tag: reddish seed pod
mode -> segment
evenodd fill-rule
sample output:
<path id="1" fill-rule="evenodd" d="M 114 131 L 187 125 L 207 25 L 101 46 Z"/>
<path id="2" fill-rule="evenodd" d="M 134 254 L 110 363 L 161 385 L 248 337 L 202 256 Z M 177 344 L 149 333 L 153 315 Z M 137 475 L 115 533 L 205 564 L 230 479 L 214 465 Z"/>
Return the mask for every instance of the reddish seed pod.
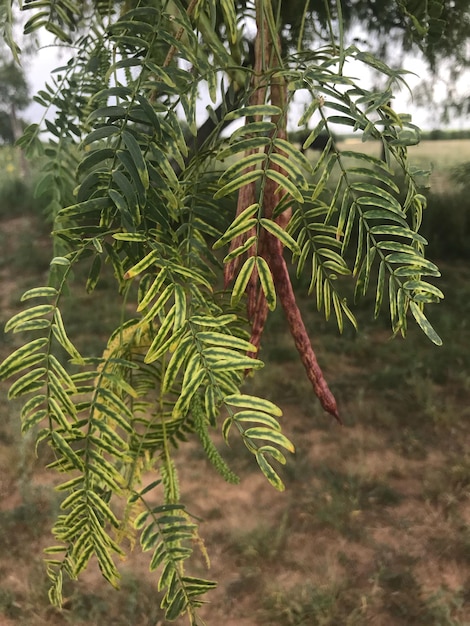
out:
<path id="1" fill-rule="evenodd" d="M 271 269 L 278 296 L 286 316 L 295 344 L 314 390 L 324 410 L 333 416 L 341 424 L 340 418 L 335 398 L 328 386 L 318 362 L 296 301 L 295 296 L 285 260 L 282 254 L 282 247 L 278 239 L 267 233 L 266 237 L 267 249 L 267 260 Z"/>

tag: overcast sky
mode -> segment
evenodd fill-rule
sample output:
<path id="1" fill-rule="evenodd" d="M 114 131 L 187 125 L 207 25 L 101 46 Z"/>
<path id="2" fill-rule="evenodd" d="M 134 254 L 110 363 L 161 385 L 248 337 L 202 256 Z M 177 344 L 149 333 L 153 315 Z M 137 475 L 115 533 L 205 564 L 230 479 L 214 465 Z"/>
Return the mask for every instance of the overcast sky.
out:
<path id="1" fill-rule="evenodd" d="M 25 68 L 32 95 L 43 88 L 45 83 L 50 81 L 51 70 L 63 64 L 71 57 L 67 49 L 49 45 L 41 48 L 32 58 L 28 58 Z M 439 127 L 439 122 L 432 107 L 417 107 L 413 102 L 408 91 L 404 88 L 395 94 L 394 107 L 399 113 L 406 112 L 411 113 L 413 123 L 424 129 L 431 129 Z M 416 58 L 409 57 L 405 62 L 404 67 L 415 73 L 408 75 L 407 81 L 412 91 L 423 79 L 426 75 L 426 67 L 424 62 Z M 24 117 L 30 122 L 39 122 L 44 112 L 44 108 L 34 102 L 24 113 Z M 357 69 L 353 64 L 349 73 L 358 79 L 358 72 L 362 72 L 365 87 L 369 87 L 371 77 L 366 74 L 363 64 L 357 64 Z M 449 126 L 456 129 L 470 126 L 470 120 L 455 120 Z M 436 85 L 435 98 L 441 100 L 444 96 L 443 86 Z M 467 89 L 470 82 L 468 76 L 462 78 L 462 89 Z M 207 103 L 203 101 L 199 107 L 200 115 L 205 116 L 205 107 Z M 303 112 L 299 109 L 299 115 Z"/>

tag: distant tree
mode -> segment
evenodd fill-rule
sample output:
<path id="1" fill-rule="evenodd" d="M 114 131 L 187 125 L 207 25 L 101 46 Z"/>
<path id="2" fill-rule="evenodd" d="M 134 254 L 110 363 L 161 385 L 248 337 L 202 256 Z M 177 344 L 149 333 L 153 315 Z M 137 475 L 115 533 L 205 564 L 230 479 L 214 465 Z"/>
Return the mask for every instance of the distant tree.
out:
<path id="1" fill-rule="evenodd" d="M 318 362 L 298 306 L 287 262 L 309 282 L 309 293 L 326 318 L 335 317 L 339 329 L 357 322 L 346 296 L 344 281 L 354 283 L 356 300 L 373 290 L 375 316 L 387 305 L 393 334 L 405 334 L 411 318 L 436 345 L 442 342 L 425 315 L 425 307 L 444 296 L 432 282 L 439 269 L 425 257 L 426 241 L 419 233 L 425 203 L 407 159 L 407 146 L 417 141 L 418 129 L 389 105 L 396 84 L 403 84 L 405 72 L 346 42 L 339 4 L 325 4 L 324 19 L 300 10 L 301 19 L 286 45 L 286 21 L 279 12 L 289 4 L 271 0 L 237 3 L 232 0 L 150 0 L 84 3 L 73 0 L 44 0 L 22 4 L 32 15 L 24 27 L 30 33 L 44 26 L 64 42 L 72 42 L 74 54 L 35 98 L 46 107 L 46 122 L 29 126 L 19 142 L 29 154 L 47 156 L 36 194 L 53 193 L 54 238 L 61 242 L 62 252 L 51 260 L 53 270 L 49 283 L 28 290 L 22 297 L 26 308 L 7 321 L 5 331 L 33 334 L 0 365 L 0 379 L 14 377 L 8 397 L 27 399 L 21 411 L 22 430 L 51 446 L 63 501 L 53 529 L 55 544 L 46 551 L 51 602 L 61 605 L 63 579 L 76 578 L 94 557 L 104 576 L 114 587 L 119 585 L 117 558 L 137 537 L 157 575 L 161 604 L 169 621 L 186 612 L 192 625 L 201 624 L 197 608 L 215 583 L 190 573 L 192 549 L 204 547 L 180 493 L 173 449 L 190 438 L 199 440 L 204 455 L 230 483 L 238 480 L 211 439 L 212 430 L 219 427 L 226 441 L 239 436 L 269 482 L 280 491 L 284 488 L 279 472 L 295 446 L 281 430 L 282 410 L 267 399 L 245 393 L 244 376 L 263 367 L 260 351 L 266 319 L 279 303 L 314 392 L 324 410 L 339 421 L 339 409 Z M 83 286 L 93 299 L 104 266 L 113 268 L 116 294 L 122 299 L 122 321 L 116 329 L 103 327 L 109 338 L 101 354 L 81 354 L 61 313 L 71 277 L 87 276 Z M 297 123 L 311 126 L 307 144 L 324 132 L 328 138 L 314 166 L 287 138 L 287 121 L 295 94 L 301 90 L 308 102 Z M 331 127 L 338 124 L 384 145 L 385 161 L 360 153 L 338 152 Z M 384 89 L 376 93 L 348 74 L 350 59 L 384 75 Z M 208 114 L 214 125 L 201 139 L 197 106 L 200 92 L 209 92 Z M 305 44 L 304 30 L 314 32 L 326 27 L 329 38 L 317 47 Z M 239 123 L 228 139 L 220 133 L 229 121 Z M 196 150 L 189 151 L 184 130 L 189 128 Z"/>
<path id="2" fill-rule="evenodd" d="M 31 101 L 29 90 L 23 71 L 13 60 L 10 61 L 0 60 L 0 140 L 4 143 L 13 144 L 23 133 L 24 125 L 18 113 L 28 107 Z"/>

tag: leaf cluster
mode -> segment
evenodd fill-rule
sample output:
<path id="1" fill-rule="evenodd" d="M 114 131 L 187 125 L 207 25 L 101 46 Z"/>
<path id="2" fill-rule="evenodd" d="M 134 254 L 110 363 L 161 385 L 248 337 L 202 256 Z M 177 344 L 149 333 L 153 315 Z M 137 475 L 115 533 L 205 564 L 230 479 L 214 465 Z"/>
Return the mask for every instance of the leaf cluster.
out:
<path id="1" fill-rule="evenodd" d="M 63 42 L 72 36 L 79 20 L 88 19 L 87 34 L 76 33 L 76 54 L 36 97 L 46 110 L 44 121 L 27 129 L 20 145 L 32 156 L 43 152 L 48 159 L 36 194 L 49 194 L 56 246 L 49 283 L 24 293 L 25 309 L 8 320 L 5 331 L 24 334 L 28 339 L 0 365 L 0 379 L 14 378 L 8 396 L 23 399 L 22 430 L 51 445 L 55 458 L 50 468 L 65 476 L 57 488 L 64 498 L 53 531 L 57 543 L 46 551 L 52 603 L 60 604 L 64 576 L 76 578 L 94 557 L 111 585 L 120 584 L 116 556 L 122 556 L 124 538 L 150 552 L 150 569 L 158 572 L 157 586 L 164 594 L 162 606 L 170 620 L 185 612 L 196 625 L 198 607 L 215 583 L 190 574 L 193 545 L 200 544 L 197 527 L 181 499 L 174 449 L 196 436 L 210 462 L 230 483 L 238 480 L 213 441 L 213 429 L 219 427 L 227 444 L 234 435 L 240 437 L 271 485 L 282 491 L 281 469 L 295 445 L 281 432 L 282 410 L 267 399 L 243 393 L 244 377 L 265 365 L 257 355 L 265 308 L 255 310 L 255 321 L 243 311 L 247 291 L 273 311 L 279 302 L 292 314 L 292 295 L 278 279 L 288 276 L 282 251 L 286 249 L 299 275 L 308 275 L 309 290 L 328 319 L 333 310 L 341 331 L 345 317 L 355 325 L 355 319 L 338 277 L 355 280 L 357 298 L 374 288 L 376 316 L 387 300 L 393 333 L 405 333 L 409 310 L 431 341 L 441 341 L 423 313 L 425 305 L 442 297 L 440 290 L 423 277 L 437 277 L 439 271 L 424 255 L 426 242 L 419 232 L 424 203 L 407 160 L 407 146 L 416 142 L 420 133 L 405 116 L 397 115 L 389 105 L 394 86 L 404 80 L 402 71 L 391 69 L 368 53 L 336 42 L 317 51 L 303 50 L 285 56 L 275 41 L 279 24 L 270 1 L 256 3 L 265 38 L 271 40 L 271 57 L 257 55 L 266 71 L 258 73 L 239 62 L 243 39 L 235 2 L 157 2 L 121 3 L 118 11 L 100 9 L 86 14 L 71 0 L 24 3 L 32 12 L 27 31 L 45 27 Z M 111 266 L 124 314 L 131 309 L 133 317 L 111 330 L 104 353 L 85 358 L 79 353 L 61 312 L 74 269 L 87 269 L 83 288 L 94 298 L 105 266 Z M 297 124 L 311 128 L 305 147 L 324 131 L 331 137 L 315 165 L 286 140 L 285 128 L 290 105 L 299 90 L 308 96 L 307 106 Z M 195 155 L 188 150 L 186 130 L 198 138 L 197 98 L 201 89 L 225 103 L 222 118 L 214 114 L 214 128 Z M 369 139 L 382 141 L 386 161 L 358 153 L 338 152 L 330 126 L 339 123 Z M 349 58 L 380 70 L 388 85 L 383 92 L 366 91 L 344 71 Z M 313 350 L 305 351 L 316 393 L 328 404 L 331 395 L 318 372 Z M 224 207 L 237 196 L 244 202 L 235 216 Z M 233 283 L 221 284 L 224 267 L 236 268 Z M 220 131 L 229 122 L 239 123 L 227 140 Z M 224 99 L 228 82 L 239 95 L 231 101 Z M 305 328 L 293 337 L 305 349 Z M 220 23 L 225 25 L 226 39 L 219 38 Z M 397 179 L 405 179 L 405 192 L 397 186 Z M 285 100 L 278 96 L 285 85 Z"/>

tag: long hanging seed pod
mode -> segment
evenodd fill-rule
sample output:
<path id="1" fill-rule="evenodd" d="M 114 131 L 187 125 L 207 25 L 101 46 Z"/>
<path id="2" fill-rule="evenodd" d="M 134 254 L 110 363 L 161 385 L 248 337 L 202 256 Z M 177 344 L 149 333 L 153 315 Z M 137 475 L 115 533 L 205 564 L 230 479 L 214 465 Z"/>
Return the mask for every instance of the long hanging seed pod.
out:
<path id="1" fill-rule="evenodd" d="M 253 272 L 247 288 L 248 298 L 247 309 L 248 317 L 252 322 L 252 330 L 250 342 L 259 350 L 262 335 L 268 314 L 268 305 L 265 295 L 259 287 L 257 274 Z M 258 2 L 257 13 L 258 32 L 257 39 L 264 40 L 264 47 L 259 46 L 257 51 L 260 55 L 260 59 L 256 61 L 261 69 L 264 60 L 266 72 L 270 70 L 274 62 L 274 46 L 270 36 L 270 31 L 262 15 L 262 8 Z M 285 194 L 276 182 L 267 177 L 262 200 L 262 211 L 265 218 L 271 219 L 275 208 Z M 286 89 L 285 80 L 280 77 L 271 77 L 270 84 L 270 94 L 271 104 L 278 106 L 281 110 L 285 110 L 286 98 Z M 277 126 L 273 132 L 279 138 L 286 139 L 287 135 L 285 116 L 272 116 L 271 121 Z M 258 255 L 266 258 L 266 250 L 265 237 L 266 233 L 263 229 L 260 233 L 258 248 Z M 286 211 L 278 221 L 284 229 L 290 218 L 290 212 Z M 270 169 L 276 170 L 285 175 L 284 170 L 274 163 L 269 163 Z M 280 50 L 280 39 L 278 38 L 276 49 Z"/>
<path id="2" fill-rule="evenodd" d="M 280 241 L 264 229 L 260 229 L 257 250 L 253 247 L 248 253 L 263 257 L 269 265 L 277 294 L 284 310 L 291 334 L 315 393 L 325 411 L 334 416 L 337 421 L 341 423 L 335 398 L 328 386 L 318 362 L 296 301 L 286 262 L 283 256 L 283 247 Z M 274 52 L 280 50 L 279 39 L 274 46 L 270 36 L 270 31 L 262 14 L 262 3 L 257 2 L 257 23 L 258 29 L 255 44 L 255 70 L 252 84 L 255 89 L 249 104 L 262 104 L 266 97 L 266 86 L 262 77 L 263 71 L 268 74 L 274 67 Z M 255 268 L 247 285 L 247 314 L 252 326 L 250 342 L 259 350 L 262 336 L 268 313 L 268 304 L 264 293 L 259 285 L 257 272 Z M 265 182 L 262 199 L 262 213 L 264 218 L 273 219 L 275 209 L 287 192 L 268 176 Z M 286 110 L 287 91 L 284 77 L 274 73 L 270 80 L 270 102 L 282 111 Z M 255 202 L 256 188 L 253 182 L 240 189 L 238 198 L 237 215 Z M 276 125 L 272 136 L 286 140 L 286 116 L 283 114 L 272 116 L 271 121 Z M 241 261 L 239 257 L 225 267 L 225 279 L 226 285 L 235 277 Z M 268 160 L 267 167 L 284 175 L 289 175 L 281 166 L 269 160 L 270 150 L 276 150 L 272 143 L 266 148 Z M 275 220 L 283 229 L 288 225 L 292 211 L 288 208 Z M 230 250 L 237 248 L 250 236 L 254 235 L 254 229 L 232 241 Z"/>
<path id="3" fill-rule="evenodd" d="M 295 344 L 314 390 L 323 408 L 341 423 L 335 398 L 330 390 L 319 365 L 299 309 L 295 297 L 286 262 L 282 254 L 282 248 L 278 239 L 267 233 L 266 237 L 268 254 L 268 263 L 272 272 L 276 290 L 287 319 Z"/>

